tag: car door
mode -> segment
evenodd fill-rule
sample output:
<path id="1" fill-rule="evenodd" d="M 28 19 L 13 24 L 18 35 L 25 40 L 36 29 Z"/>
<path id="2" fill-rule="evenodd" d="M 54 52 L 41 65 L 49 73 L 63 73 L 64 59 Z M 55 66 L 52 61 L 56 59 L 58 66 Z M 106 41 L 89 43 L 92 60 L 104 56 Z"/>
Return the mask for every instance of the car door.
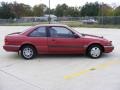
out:
<path id="1" fill-rule="evenodd" d="M 29 40 L 28 41 L 34 45 L 37 49 L 38 53 L 47 53 L 48 51 L 47 37 L 47 33 L 45 25 L 44 27 L 42 26 L 41 26 L 36 28 L 27 36 L 29 36 Z"/>
<path id="2" fill-rule="evenodd" d="M 48 39 L 48 51 L 51 53 L 57 53 L 55 54 L 60 53 L 62 54 L 67 53 L 72 53 L 70 54 L 78 53 L 82 53 L 83 49 L 83 42 L 82 44 L 83 40 L 79 37 L 74 37 L 74 33 L 72 31 L 65 27 L 59 26 L 52 26 L 54 27 L 49 27 L 48 29 L 50 36 Z"/>

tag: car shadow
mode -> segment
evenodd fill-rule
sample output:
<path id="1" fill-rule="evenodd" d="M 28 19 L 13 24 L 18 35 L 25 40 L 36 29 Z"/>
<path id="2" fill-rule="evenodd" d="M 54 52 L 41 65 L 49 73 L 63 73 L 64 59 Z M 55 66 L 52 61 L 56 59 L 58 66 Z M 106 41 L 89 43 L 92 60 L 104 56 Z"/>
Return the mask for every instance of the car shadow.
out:
<path id="1" fill-rule="evenodd" d="M 52 55 L 48 54 L 43 54 L 45 55 L 39 55 L 35 58 L 31 60 L 40 59 L 40 60 L 43 59 L 50 59 L 48 60 L 55 59 L 62 59 L 60 60 L 64 59 L 62 60 L 66 59 L 70 60 L 77 59 L 85 59 L 83 60 L 88 59 L 93 59 L 85 55 L 81 54 L 50 54 Z M 14 53 L 14 54 L 9 55 L 8 59 L 9 58 L 10 59 L 21 60 L 25 60 L 19 55 Z M 107 54 L 103 54 L 100 58 L 97 59 L 108 59 L 109 58 L 110 60 L 111 56 L 112 55 Z M 96 58 L 95 60 L 97 60 Z"/>
<path id="2" fill-rule="evenodd" d="M 47 54 L 45 55 L 38 55 L 37 58 L 79 58 L 77 57 L 81 58 L 85 58 L 86 56 L 85 55 L 77 54 L 71 54 L 73 55 L 69 54 L 54 54 L 50 55 L 49 53 L 49 55 Z"/>
<path id="3" fill-rule="evenodd" d="M 82 59 L 93 59 L 85 55 L 81 54 L 71 54 L 73 55 L 69 54 L 64 54 L 66 55 L 60 54 L 59 55 L 57 54 L 58 55 L 54 54 L 52 55 L 39 55 L 35 58 L 40 59 L 68 59 L 68 60 L 72 59 L 70 60 L 75 59 L 79 59 L 77 58 Z M 106 59 L 111 58 L 111 56 L 107 54 L 103 54 L 100 58 L 94 59 L 92 60 L 102 59 Z"/>

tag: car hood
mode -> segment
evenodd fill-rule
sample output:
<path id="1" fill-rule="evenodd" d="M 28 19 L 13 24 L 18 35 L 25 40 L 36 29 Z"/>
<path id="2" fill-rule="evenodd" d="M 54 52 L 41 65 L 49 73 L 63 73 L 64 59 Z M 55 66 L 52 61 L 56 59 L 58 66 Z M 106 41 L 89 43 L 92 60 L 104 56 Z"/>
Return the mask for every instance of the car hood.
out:
<path id="1" fill-rule="evenodd" d="M 87 34 L 83 34 L 82 32 L 82 36 L 92 38 L 102 38 L 103 40 L 103 36 L 99 36 Z"/>
<path id="2" fill-rule="evenodd" d="M 106 41 L 108 42 L 109 41 L 102 36 L 99 36 L 87 34 L 82 34 L 83 38 L 86 38 L 91 40 L 95 40 Z"/>

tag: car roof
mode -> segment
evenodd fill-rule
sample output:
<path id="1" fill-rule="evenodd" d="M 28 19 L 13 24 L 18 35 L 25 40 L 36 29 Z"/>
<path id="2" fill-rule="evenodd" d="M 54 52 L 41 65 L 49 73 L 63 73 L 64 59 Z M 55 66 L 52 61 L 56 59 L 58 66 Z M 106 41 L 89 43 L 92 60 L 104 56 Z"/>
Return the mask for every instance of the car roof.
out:
<path id="1" fill-rule="evenodd" d="M 36 25 L 36 27 L 43 26 L 58 26 L 65 27 L 69 27 L 67 25 L 61 24 L 38 24 L 40 25 Z"/>

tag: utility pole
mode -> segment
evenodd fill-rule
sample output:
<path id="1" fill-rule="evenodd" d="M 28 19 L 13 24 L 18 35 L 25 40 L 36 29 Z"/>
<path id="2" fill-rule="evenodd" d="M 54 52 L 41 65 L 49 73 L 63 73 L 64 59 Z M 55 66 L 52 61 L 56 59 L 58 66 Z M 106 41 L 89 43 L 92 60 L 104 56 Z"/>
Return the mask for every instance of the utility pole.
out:
<path id="1" fill-rule="evenodd" d="M 50 14 L 51 13 L 50 10 L 50 0 L 49 1 L 49 18 L 48 16 L 49 25 L 51 23 L 51 19 Z"/>
<path id="2" fill-rule="evenodd" d="M 104 3 L 102 1 L 101 10 L 102 20 L 102 24 L 104 24 L 104 16 L 103 11 L 104 13 L 103 9 L 104 11 Z"/>

